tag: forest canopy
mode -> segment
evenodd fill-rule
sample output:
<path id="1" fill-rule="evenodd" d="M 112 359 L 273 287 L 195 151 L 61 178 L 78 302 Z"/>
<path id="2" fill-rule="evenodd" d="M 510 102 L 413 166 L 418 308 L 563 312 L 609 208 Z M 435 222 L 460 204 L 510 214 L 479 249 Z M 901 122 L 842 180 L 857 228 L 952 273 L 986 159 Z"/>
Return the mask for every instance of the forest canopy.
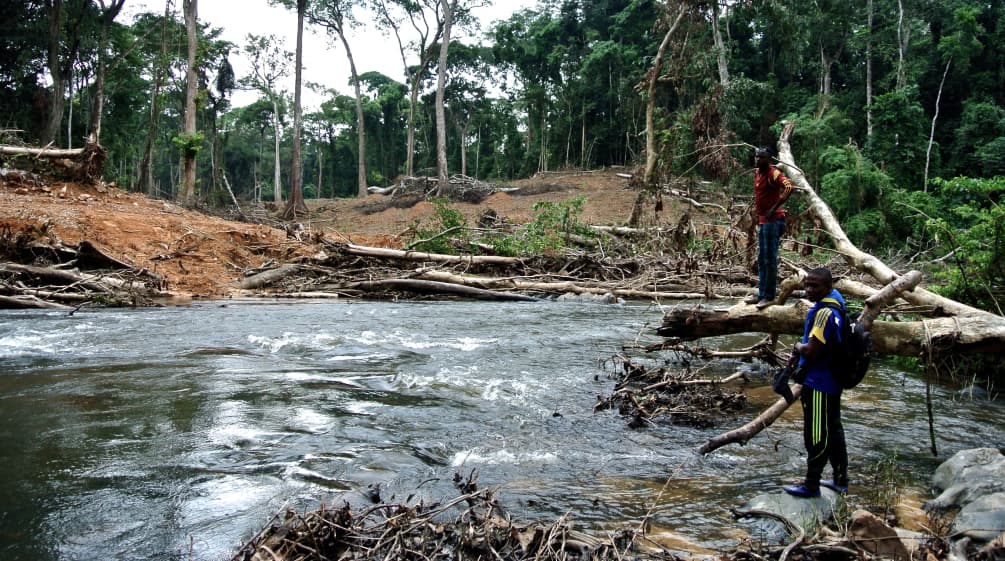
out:
<path id="1" fill-rule="evenodd" d="M 73 148 L 98 137 L 108 156 L 103 180 L 157 197 L 179 199 L 183 155 L 196 158 L 197 199 L 207 205 L 229 205 L 228 187 L 241 200 L 281 200 L 289 196 L 294 130 L 300 130 L 304 197 L 356 197 L 362 183 L 385 187 L 404 174 L 419 175 L 437 167 L 437 55 L 447 53 L 442 97 L 446 139 L 446 165 L 452 173 L 498 182 L 548 170 L 655 164 L 647 188 L 681 177 L 717 181 L 739 194 L 749 190 L 752 146 L 773 146 L 783 121 L 798 121 L 794 152 L 809 182 L 820 189 L 853 240 L 863 247 L 948 258 L 947 291 L 994 309 L 1002 289 L 1004 235 L 999 204 L 1005 170 L 1005 11 L 1002 0 L 861 0 L 856 2 L 781 0 L 664 1 L 650 0 L 544 0 L 482 30 L 479 41 L 448 33 L 448 49 L 441 49 L 447 5 L 455 26 L 474 30 L 477 0 L 252 0 L 303 9 L 307 25 L 344 39 L 332 57 L 367 50 L 367 41 L 398 41 L 406 66 L 344 77 L 359 93 L 348 95 L 326 90 L 320 107 L 303 115 L 302 127 L 292 126 L 295 100 L 275 83 L 280 75 L 293 73 L 294 54 L 275 37 L 249 37 L 242 45 L 220 40 L 221 30 L 199 21 L 195 29 L 196 131 L 184 131 L 189 49 L 184 12 L 197 1 L 167 2 L 162 10 L 121 17 L 122 0 L 30 0 L 3 4 L 0 43 L 0 106 L 6 143 Z M 236 76 L 229 60 L 241 51 L 256 62 L 252 74 Z M 257 102 L 235 108 L 231 101 L 237 87 L 257 92 Z M 346 40 L 348 29 L 367 31 L 357 45 Z"/>

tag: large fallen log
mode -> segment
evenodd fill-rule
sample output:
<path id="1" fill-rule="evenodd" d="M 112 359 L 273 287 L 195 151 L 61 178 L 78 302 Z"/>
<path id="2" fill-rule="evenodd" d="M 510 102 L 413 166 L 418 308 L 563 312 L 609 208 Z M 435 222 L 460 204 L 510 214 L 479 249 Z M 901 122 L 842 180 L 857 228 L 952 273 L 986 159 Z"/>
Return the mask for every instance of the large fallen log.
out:
<path id="1" fill-rule="evenodd" d="M 337 288 L 334 290 L 342 289 L 370 291 L 391 290 L 402 290 L 413 292 L 432 294 L 449 294 L 486 300 L 523 301 L 538 301 L 539 299 L 524 295 L 483 289 L 449 283 L 423 280 L 405 279 L 386 279 L 373 281 L 363 281 L 348 283 Z"/>
<path id="2" fill-rule="evenodd" d="M 702 299 L 711 297 L 703 293 L 648 291 L 618 288 L 614 286 L 589 286 L 569 281 L 548 282 L 530 281 L 512 277 L 498 278 L 469 275 L 461 275 L 439 270 L 419 270 L 416 278 L 493 290 L 515 290 L 529 292 L 538 292 L 550 294 L 561 294 L 565 293 L 602 295 L 611 294 L 618 297 L 637 299 Z M 711 298 L 724 298 L 714 294 Z"/>
<path id="3" fill-rule="evenodd" d="M 838 253 L 844 256 L 851 266 L 870 275 L 884 286 L 893 282 L 900 276 L 893 269 L 874 256 L 861 250 L 851 242 L 830 208 L 817 194 L 794 161 L 789 141 L 795 126 L 795 122 L 786 122 L 778 142 L 779 161 L 801 195 L 805 196 L 809 202 L 809 212 L 818 219 L 833 242 Z M 914 305 L 929 306 L 945 315 L 990 315 L 1001 318 L 983 310 L 969 306 L 926 290 L 921 287 L 903 295 L 903 298 Z"/>
<path id="4" fill-rule="evenodd" d="M 0 308 L 5 309 L 55 309 L 66 310 L 73 309 L 73 307 L 60 304 L 44 300 L 32 295 L 27 295 L 22 297 L 0 296 Z"/>
<path id="5" fill-rule="evenodd" d="M 899 279 L 867 300 L 860 322 L 871 326 L 874 352 L 881 354 L 916 357 L 925 354 L 961 354 L 999 352 L 1005 351 L 1005 321 L 991 314 L 933 318 L 913 321 L 872 321 L 885 306 L 920 278 L 919 274 Z M 800 301 L 788 306 L 773 306 L 760 310 L 748 305 L 739 305 L 724 309 L 701 305 L 677 308 L 666 313 L 656 334 L 666 337 L 689 339 L 751 332 L 802 335 L 804 317 L 810 306 L 807 301 Z"/>
<path id="6" fill-rule="evenodd" d="M 425 261 L 445 263 L 468 264 L 517 265 L 523 261 L 519 258 L 496 256 L 463 256 L 399 250 L 385 248 L 361 246 L 353 244 L 333 244 L 336 246 L 353 255 L 414 261 Z"/>

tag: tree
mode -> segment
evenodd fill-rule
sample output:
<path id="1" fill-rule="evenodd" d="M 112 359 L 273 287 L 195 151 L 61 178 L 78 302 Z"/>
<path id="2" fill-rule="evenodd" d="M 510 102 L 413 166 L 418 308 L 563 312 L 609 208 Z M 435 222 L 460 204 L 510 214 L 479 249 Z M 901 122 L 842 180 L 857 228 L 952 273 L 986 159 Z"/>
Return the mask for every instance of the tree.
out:
<path id="1" fill-rule="evenodd" d="M 98 64 L 94 88 L 92 116 L 88 144 L 100 144 L 101 121 L 103 112 L 104 91 L 109 29 L 122 8 L 125 0 L 109 0 L 107 7 L 105 0 L 97 0 L 101 8 L 101 33 L 98 51 Z"/>
<path id="2" fill-rule="evenodd" d="M 256 89 L 268 99 L 272 106 L 272 112 L 274 135 L 274 200 L 278 203 L 282 201 L 280 151 L 281 129 L 280 108 L 282 97 L 279 82 L 289 74 L 287 63 L 295 54 L 282 49 L 282 40 L 273 34 L 267 37 L 249 34 L 245 51 L 252 60 L 252 74 L 239 80 L 243 85 Z"/>
<path id="3" fill-rule="evenodd" d="M 302 102 L 301 98 L 302 80 L 303 32 L 307 0 L 297 0 L 297 37 L 295 71 L 294 123 L 293 132 L 293 146 L 291 160 L 291 198 L 284 212 L 284 218 L 291 219 L 296 219 L 298 215 L 308 215 L 308 209 L 304 200 L 302 188 L 301 144 L 302 128 Z"/>
<path id="4" fill-rule="evenodd" d="M 406 77 L 409 83 L 410 97 L 407 131 L 407 140 L 405 173 L 410 176 L 414 175 L 415 137 L 415 122 L 420 86 L 424 77 L 428 73 L 430 64 L 436 51 L 437 42 L 442 39 L 443 20 L 438 13 L 439 0 L 392 0 L 374 0 L 383 24 L 392 29 L 398 44 Z M 411 46 L 420 58 L 416 66 L 409 66 L 406 57 L 406 46 L 402 41 L 399 21 L 391 12 L 390 5 L 397 5 L 405 14 L 418 36 Z M 436 25 L 430 25 L 430 18 Z"/>
<path id="5" fill-rule="evenodd" d="M 687 6 L 685 2 L 680 2 L 673 13 L 668 13 L 668 19 L 673 18 L 658 49 L 651 69 L 647 77 L 646 133 L 646 163 L 643 180 L 644 185 L 648 187 L 652 186 L 658 155 L 656 145 L 655 115 L 656 97 L 656 87 L 661 75 L 665 54 L 672 37 L 687 11 Z"/>
<path id="6" fill-rule="evenodd" d="M 318 0 L 308 12 L 308 18 L 311 23 L 323 26 L 331 33 L 335 34 L 344 47 L 351 72 L 351 79 L 354 89 L 356 100 L 356 107 L 358 150 L 357 192 L 358 196 L 365 196 L 367 192 L 366 151 L 366 143 L 365 120 L 359 78 L 354 59 L 347 37 L 348 29 L 359 24 L 353 14 L 353 10 L 358 0 Z"/>
<path id="7" fill-rule="evenodd" d="M 977 21 L 979 9 L 968 7 L 961 7 L 954 10 L 953 33 L 942 37 L 938 44 L 938 50 L 945 62 L 945 66 L 939 86 L 932 117 L 931 128 L 926 154 L 923 184 L 926 191 L 928 187 L 929 171 L 937 121 L 939 116 L 940 104 L 944 86 L 954 58 L 958 61 L 958 66 L 965 71 L 969 66 L 970 58 L 981 51 L 983 46 L 977 38 L 985 31 Z"/>
<path id="8" fill-rule="evenodd" d="M 436 113 L 437 159 L 438 183 L 437 196 L 442 196 L 448 184 L 447 139 L 447 133 L 444 104 L 447 67 L 451 28 L 453 21 L 453 16 L 459 0 L 445 0 L 443 6 L 443 31 L 440 48 L 438 65 L 435 109 Z"/>
<path id="9" fill-rule="evenodd" d="M 179 192 L 179 199 L 186 204 L 193 203 L 195 196 L 196 168 L 196 157 L 201 146 L 202 138 L 196 128 L 196 119 L 198 87 L 198 79 L 196 66 L 198 49 L 197 10 L 198 0 L 183 0 L 183 9 L 185 20 L 188 51 L 183 131 L 179 138 L 178 143 L 182 151 L 183 167 L 181 188 Z"/>
<path id="10" fill-rule="evenodd" d="M 47 121 L 41 137 L 41 144 L 47 145 L 55 142 L 58 138 L 61 127 L 66 100 L 65 94 L 68 86 L 72 79 L 72 70 L 79 54 L 81 39 L 81 29 L 89 4 L 89 0 L 68 0 L 65 13 L 63 0 L 44 0 L 45 11 L 49 21 L 47 63 L 52 84 L 49 97 Z"/>
<path id="11" fill-rule="evenodd" d="M 150 103 L 149 118 L 140 166 L 137 176 L 137 190 L 148 195 L 154 195 L 153 167 L 152 163 L 154 143 L 159 124 L 161 93 L 168 71 L 168 33 L 174 23 L 171 17 L 172 5 L 172 0 L 166 0 L 164 15 L 160 23 L 160 48 L 159 55 L 152 64 L 153 86 L 150 95 Z"/>

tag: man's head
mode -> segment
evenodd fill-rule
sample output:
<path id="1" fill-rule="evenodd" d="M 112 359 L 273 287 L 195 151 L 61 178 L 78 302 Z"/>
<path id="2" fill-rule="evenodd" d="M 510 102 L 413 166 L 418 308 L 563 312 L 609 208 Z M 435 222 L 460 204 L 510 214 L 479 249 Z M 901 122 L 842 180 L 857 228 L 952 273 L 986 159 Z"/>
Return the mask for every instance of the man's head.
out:
<path id="1" fill-rule="evenodd" d="M 804 281 L 804 289 L 807 298 L 816 303 L 826 296 L 831 292 L 833 285 L 832 273 L 828 268 L 820 267 L 809 271 Z"/>
<path id="2" fill-rule="evenodd" d="M 767 147 L 758 147 L 755 151 L 755 164 L 757 168 L 762 169 L 766 169 L 770 163 L 771 153 Z"/>

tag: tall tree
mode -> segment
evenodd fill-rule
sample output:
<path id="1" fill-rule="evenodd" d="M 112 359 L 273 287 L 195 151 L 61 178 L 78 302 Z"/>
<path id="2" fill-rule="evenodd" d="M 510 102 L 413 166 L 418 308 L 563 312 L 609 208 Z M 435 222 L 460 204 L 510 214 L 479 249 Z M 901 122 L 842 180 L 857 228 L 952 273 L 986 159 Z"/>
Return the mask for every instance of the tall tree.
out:
<path id="1" fill-rule="evenodd" d="M 647 78 L 646 133 L 646 162 L 643 180 L 645 186 L 650 187 L 654 184 L 654 175 L 658 155 L 656 143 L 655 117 L 656 95 L 656 87 L 660 79 L 665 55 L 674 34 L 688 9 L 686 2 L 680 1 L 672 12 L 668 8 L 667 19 L 669 26 L 658 49 Z"/>
<path id="2" fill-rule="evenodd" d="M 98 61 L 94 87 L 93 103 L 88 144 L 100 144 L 101 121 L 104 108 L 104 89 L 107 59 L 109 29 L 124 5 L 125 0 L 110 0 L 106 6 L 106 0 L 97 0 L 101 9 L 101 31 L 97 57 Z"/>
<path id="3" fill-rule="evenodd" d="M 308 215 L 308 209 L 304 200 L 302 185 L 301 145 L 302 127 L 302 79 L 303 35 L 304 23 L 307 4 L 307 0 L 297 0 L 297 28 L 295 72 L 294 116 L 293 133 L 293 145 L 291 159 L 291 194 L 289 202 L 284 212 L 284 218 L 295 219 L 300 215 Z"/>
<path id="4" fill-rule="evenodd" d="M 942 37 L 938 44 L 938 50 L 945 63 L 934 106 L 928 145 L 926 152 L 924 179 L 924 190 L 928 191 L 928 180 L 937 121 L 939 116 L 942 95 L 946 80 L 954 59 L 964 71 L 969 67 L 971 57 L 979 53 L 983 47 L 978 37 L 986 32 L 978 21 L 979 9 L 972 7 L 959 7 L 953 13 L 952 32 Z"/>
<path id="5" fill-rule="evenodd" d="M 443 19 L 438 12 L 441 0 L 375 0 L 381 22 L 392 30 L 397 41 L 410 91 L 410 100 L 408 116 L 406 166 L 405 173 L 410 176 L 414 175 L 415 137 L 415 121 L 421 84 L 424 76 L 428 73 L 430 65 L 436 53 L 437 42 L 442 38 Z M 391 6 L 398 6 L 405 14 L 417 36 L 410 46 L 418 55 L 419 59 L 417 66 L 409 66 L 406 55 L 408 48 L 403 40 L 399 20 L 392 11 Z M 431 25 L 430 20 L 436 23 Z"/>
<path id="6" fill-rule="evenodd" d="M 72 70 L 79 54 L 81 42 L 81 29 L 89 4 L 89 0 L 67 0 L 65 12 L 63 0 L 44 0 L 45 11 L 49 22 L 47 62 L 51 83 L 46 124 L 41 137 L 41 144 L 47 145 L 55 142 L 58 138 L 66 105 L 66 88 L 72 79 Z"/>
<path id="7" fill-rule="evenodd" d="M 251 75 L 240 79 L 243 85 L 256 89 L 266 97 L 272 106 L 272 115 L 274 134 L 274 201 L 278 203 L 282 201 L 280 150 L 281 136 L 281 102 L 283 95 L 278 83 L 290 73 L 287 64 L 294 53 L 283 50 L 281 39 L 274 35 L 266 37 L 249 34 L 245 50 L 252 62 Z"/>
<path id="8" fill-rule="evenodd" d="M 712 1 L 712 12 L 711 17 L 713 38 L 717 61 L 720 85 L 724 88 L 728 88 L 730 80 L 728 65 L 727 51 L 720 27 L 720 15 L 722 7 L 719 0 Z M 725 4 L 726 13 L 728 14 L 729 5 Z"/>
<path id="9" fill-rule="evenodd" d="M 145 137 L 144 147 L 139 170 L 137 176 L 137 190 L 150 195 L 154 195 L 153 167 L 152 163 L 154 143 L 159 124 L 161 90 L 164 86 L 168 70 L 168 31 L 174 22 L 171 17 L 172 7 L 172 0 L 166 0 L 164 14 L 160 29 L 160 50 L 159 55 L 154 61 L 152 70 L 153 78 L 153 83 L 150 95 L 150 106 L 149 119 Z"/>
<path id="10" fill-rule="evenodd" d="M 447 139 L 447 131 L 444 104 L 448 56 L 451 30 L 455 10 L 459 0 L 445 0 L 443 6 L 443 30 L 439 53 L 435 109 L 436 116 L 437 158 L 438 184 L 437 195 L 442 196 L 448 184 Z"/>
<path id="11" fill-rule="evenodd" d="M 353 9 L 359 0 L 317 0 L 308 12 L 308 18 L 311 23 L 325 27 L 330 33 L 334 33 L 343 45 L 350 67 L 356 102 L 358 153 L 357 192 L 358 196 L 365 196 L 367 192 L 366 147 L 365 119 L 359 77 L 354 58 L 347 36 L 349 29 L 359 24 L 353 14 Z"/>
<path id="12" fill-rule="evenodd" d="M 179 144 L 182 151 L 182 180 L 179 192 L 179 200 L 186 204 L 191 204 L 195 198 L 196 168 L 196 159 L 201 143 L 201 138 L 197 131 L 196 124 L 197 99 L 199 84 L 196 64 L 199 45 L 197 21 L 198 17 L 197 0 L 183 0 L 183 9 L 185 21 L 188 53 L 187 64 L 184 115 L 184 125 Z"/>

